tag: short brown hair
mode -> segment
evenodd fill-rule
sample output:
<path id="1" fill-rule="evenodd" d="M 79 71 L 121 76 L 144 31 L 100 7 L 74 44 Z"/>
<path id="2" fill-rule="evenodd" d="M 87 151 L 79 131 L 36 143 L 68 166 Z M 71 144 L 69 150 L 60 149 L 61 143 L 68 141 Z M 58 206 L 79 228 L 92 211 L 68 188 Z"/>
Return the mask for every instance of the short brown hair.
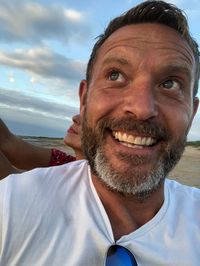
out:
<path id="1" fill-rule="evenodd" d="M 163 1 L 150 0 L 144 2 L 129 10 L 125 13 L 120 16 L 113 19 L 109 24 L 105 30 L 104 33 L 99 36 L 97 41 L 94 46 L 87 66 L 86 74 L 86 78 L 89 84 L 90 83 L 93 68 L 96 58 L 99 49 L 108 37 L 114 32 L 120 28 L 127 25 L 145 23 L 156 23 L 163 24 L 170 27 L 174 29 L 186 40 L 190 47 L 193 52 L 196 64 L 195 79 L 194 89 L 193 93 L 194 97 L 198 91 L 198 84 L 200 73 L 199 51 L 197 42 L 190 35 L 188 23 L 185 15 L 183 11 L 172 4 L 167 3 Z"/>

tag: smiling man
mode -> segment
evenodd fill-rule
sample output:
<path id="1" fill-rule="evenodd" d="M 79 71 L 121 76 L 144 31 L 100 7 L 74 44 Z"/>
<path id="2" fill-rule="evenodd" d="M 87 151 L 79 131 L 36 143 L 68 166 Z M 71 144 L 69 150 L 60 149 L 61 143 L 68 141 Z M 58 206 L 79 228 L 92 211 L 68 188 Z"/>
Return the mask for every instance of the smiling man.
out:
<path id="1" fill-rule="evenodd" d="M 82 127 L 82 147 L 87 161 L 79 161 L 55 168 L 34 170 L 19 177 L 11 176 L 2 181 L 0 188 L 1 232 L 2 237 L 0 244 L 2 265 L 100 265 L 113 266 L 154 265 L 199 266 L 200 248 L 200 191 L 166 179 L 167 175 L 179 160 L 184 150 L 187 135 L 198 106 L 197 94 L 199 75 L 199 55 L 198 46 L 189 34 L 187 22 L 181 11 L 174 6 L 161 1 L 146 1 L 112 21 L 94 46 L 88 65 L 86 79 L 80 82 L 80 104 Z"/>
<path id="2" fill-rule="evenodd" d="M 83 112 L 83 148 L 91 165 L 95 164 L 92 169 L 102 181 L 106 179 L 105 183 L 112 189 L 127 194 L 144 197 L 157 190 L 168 173 L 181 157 L 185 144 L 186 136 L 198 104 L 198 100 L 193 98 L 194 76 L 196 65 L 192 50 L 189 46 L 175 30 L 163 25 L 152 23 L 141 24 L 125 26 L 115 31 L 101 46 L 96 57 L 91 79 L 87 82 L 83 81 L 81 85 L 81 95 Z M 91 148 L 94 153 L 90 153 Z"/>

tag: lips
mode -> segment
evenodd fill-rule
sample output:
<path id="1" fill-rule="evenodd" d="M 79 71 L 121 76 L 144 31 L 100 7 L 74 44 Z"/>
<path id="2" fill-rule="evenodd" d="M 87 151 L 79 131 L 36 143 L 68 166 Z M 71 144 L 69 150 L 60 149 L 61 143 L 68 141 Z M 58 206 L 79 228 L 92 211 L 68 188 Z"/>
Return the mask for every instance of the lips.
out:
<path id="1" fill-rule="evenodd" d="M 156 139 L 149 136 L 139 136 L 133 135 L 129 133 L 118 131 L 113 131 L 112 134 L 116 140 L 117 140 L 123 144 L 127 146 L 134 146 L 132 145 L 141 146 L 151 146 L 157 142 L 157 140 Z"/>
<path id="2" fill-rule="evenodd" d="M 76 132 L 72 126 L 67 130 L 68 133 L 77 134 L 78 134 L 77 131 Z"/>

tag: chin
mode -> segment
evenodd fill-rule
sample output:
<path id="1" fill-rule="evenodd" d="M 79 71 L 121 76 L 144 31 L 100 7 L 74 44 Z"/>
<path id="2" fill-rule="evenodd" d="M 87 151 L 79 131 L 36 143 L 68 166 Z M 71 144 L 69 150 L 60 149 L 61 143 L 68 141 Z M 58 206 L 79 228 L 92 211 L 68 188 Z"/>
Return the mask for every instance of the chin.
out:
<path id="1" fill-rule="evenodd" d="M 141 200 L 148 198 L 153 193 L 158 190 L 158 189 L 163 182 L 165 178 L 165 173 L 164 168 L 162 163 L 160 163 L 155 167 L 146 166 L 142 165 L 140 160 L 140 165 L 132 167 L 126 163 L 121 163 L 116 164 L 116 159 L 114 164 L 111 163 L 111 158 L 108 159 L 100 150 L 98 150 L 95 157 L 95 162 L 93 172 L 101 183 L 110 190 L 123 195 L 127 197 L 133 197 L 137 198 Z M 118 165 L 114 168 L 113 165 Z"/>

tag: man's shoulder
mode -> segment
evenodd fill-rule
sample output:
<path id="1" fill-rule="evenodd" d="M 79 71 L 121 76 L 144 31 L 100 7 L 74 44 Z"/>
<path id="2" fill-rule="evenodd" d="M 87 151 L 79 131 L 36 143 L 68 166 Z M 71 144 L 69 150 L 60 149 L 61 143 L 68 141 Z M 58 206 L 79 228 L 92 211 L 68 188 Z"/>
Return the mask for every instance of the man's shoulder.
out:
<path id="1" fill-rule="evenodd" d="M 61 205 L 74 199 L 74 195 L 78 195 L 80 191 L 87 187 L 89 182 L 88 173 L 88 165 L 86 161 L 79 161 L 59 166 L 35 169 L 21 174 L 10 175 L 0 182 L 0 219 L 4 219 L 1 217 L 4 213 L 4 217 L 14 217 L 18 220 L 20 216 L 24 216 L 27 211 L 31 210 L 30 223 L 32 222 L 32 217 L 38 217 L 38 215 L 47 212 L 56 212 L 55 210 Z M 71 199 L 71 195 L 73 195 L 73 199 Z"/>
<path id="2" fill-rule="evenodd" d="M 66 181 L 71 178 L 78 178 L 82 174 L 88 172 L 88 166 L 87 161 L 83 160 L 79 161 L 76 161 L 66 164 L 58 166 L 49 167 L 41 168 L 36 168 L 30 171 L 18 174 L 13 174 L 8 176 L 0 182 L 0 194 L 4 189 L 8 192 L 20 191 L 20 193 L 26 192 L 26 194 L 29 189 L 31 191 L 46 188 L 50 186 L 54 186 L 62 180 L 64 179 Z"/>
<path id="3" fill-rule="evenodd" d="M 180 228 L 187 228 L 194 227 L 198 228 L 199 231 L 200 227 L 200 214 L 199 210 L 200 202 L 200 189 L 181 184 L 180 183 L 173 180 L 166 180 L 166 193 L 168 200 L 168 207 L 167 211 L 166 216 L 169 222 L 169 226 L 175 231 L 179 232 Z M 196 238 L 195 234 L 191 235 L 189 231 L 185 236 L 187 235 L 190 239 L 192 237 Z"/>
<path id="4" fill-rule="evenodd" d="M 166 181 L 165 183 L 167 188 L 171 195 L 171 197 L 178 198 L 184 201 L 185 199 L 186 201 L 199 202 L 200 204 L 200 189 L 196 187 L 190 186 L 183 184 L 180 183 L 174 180 L 166 179 Z"/>

